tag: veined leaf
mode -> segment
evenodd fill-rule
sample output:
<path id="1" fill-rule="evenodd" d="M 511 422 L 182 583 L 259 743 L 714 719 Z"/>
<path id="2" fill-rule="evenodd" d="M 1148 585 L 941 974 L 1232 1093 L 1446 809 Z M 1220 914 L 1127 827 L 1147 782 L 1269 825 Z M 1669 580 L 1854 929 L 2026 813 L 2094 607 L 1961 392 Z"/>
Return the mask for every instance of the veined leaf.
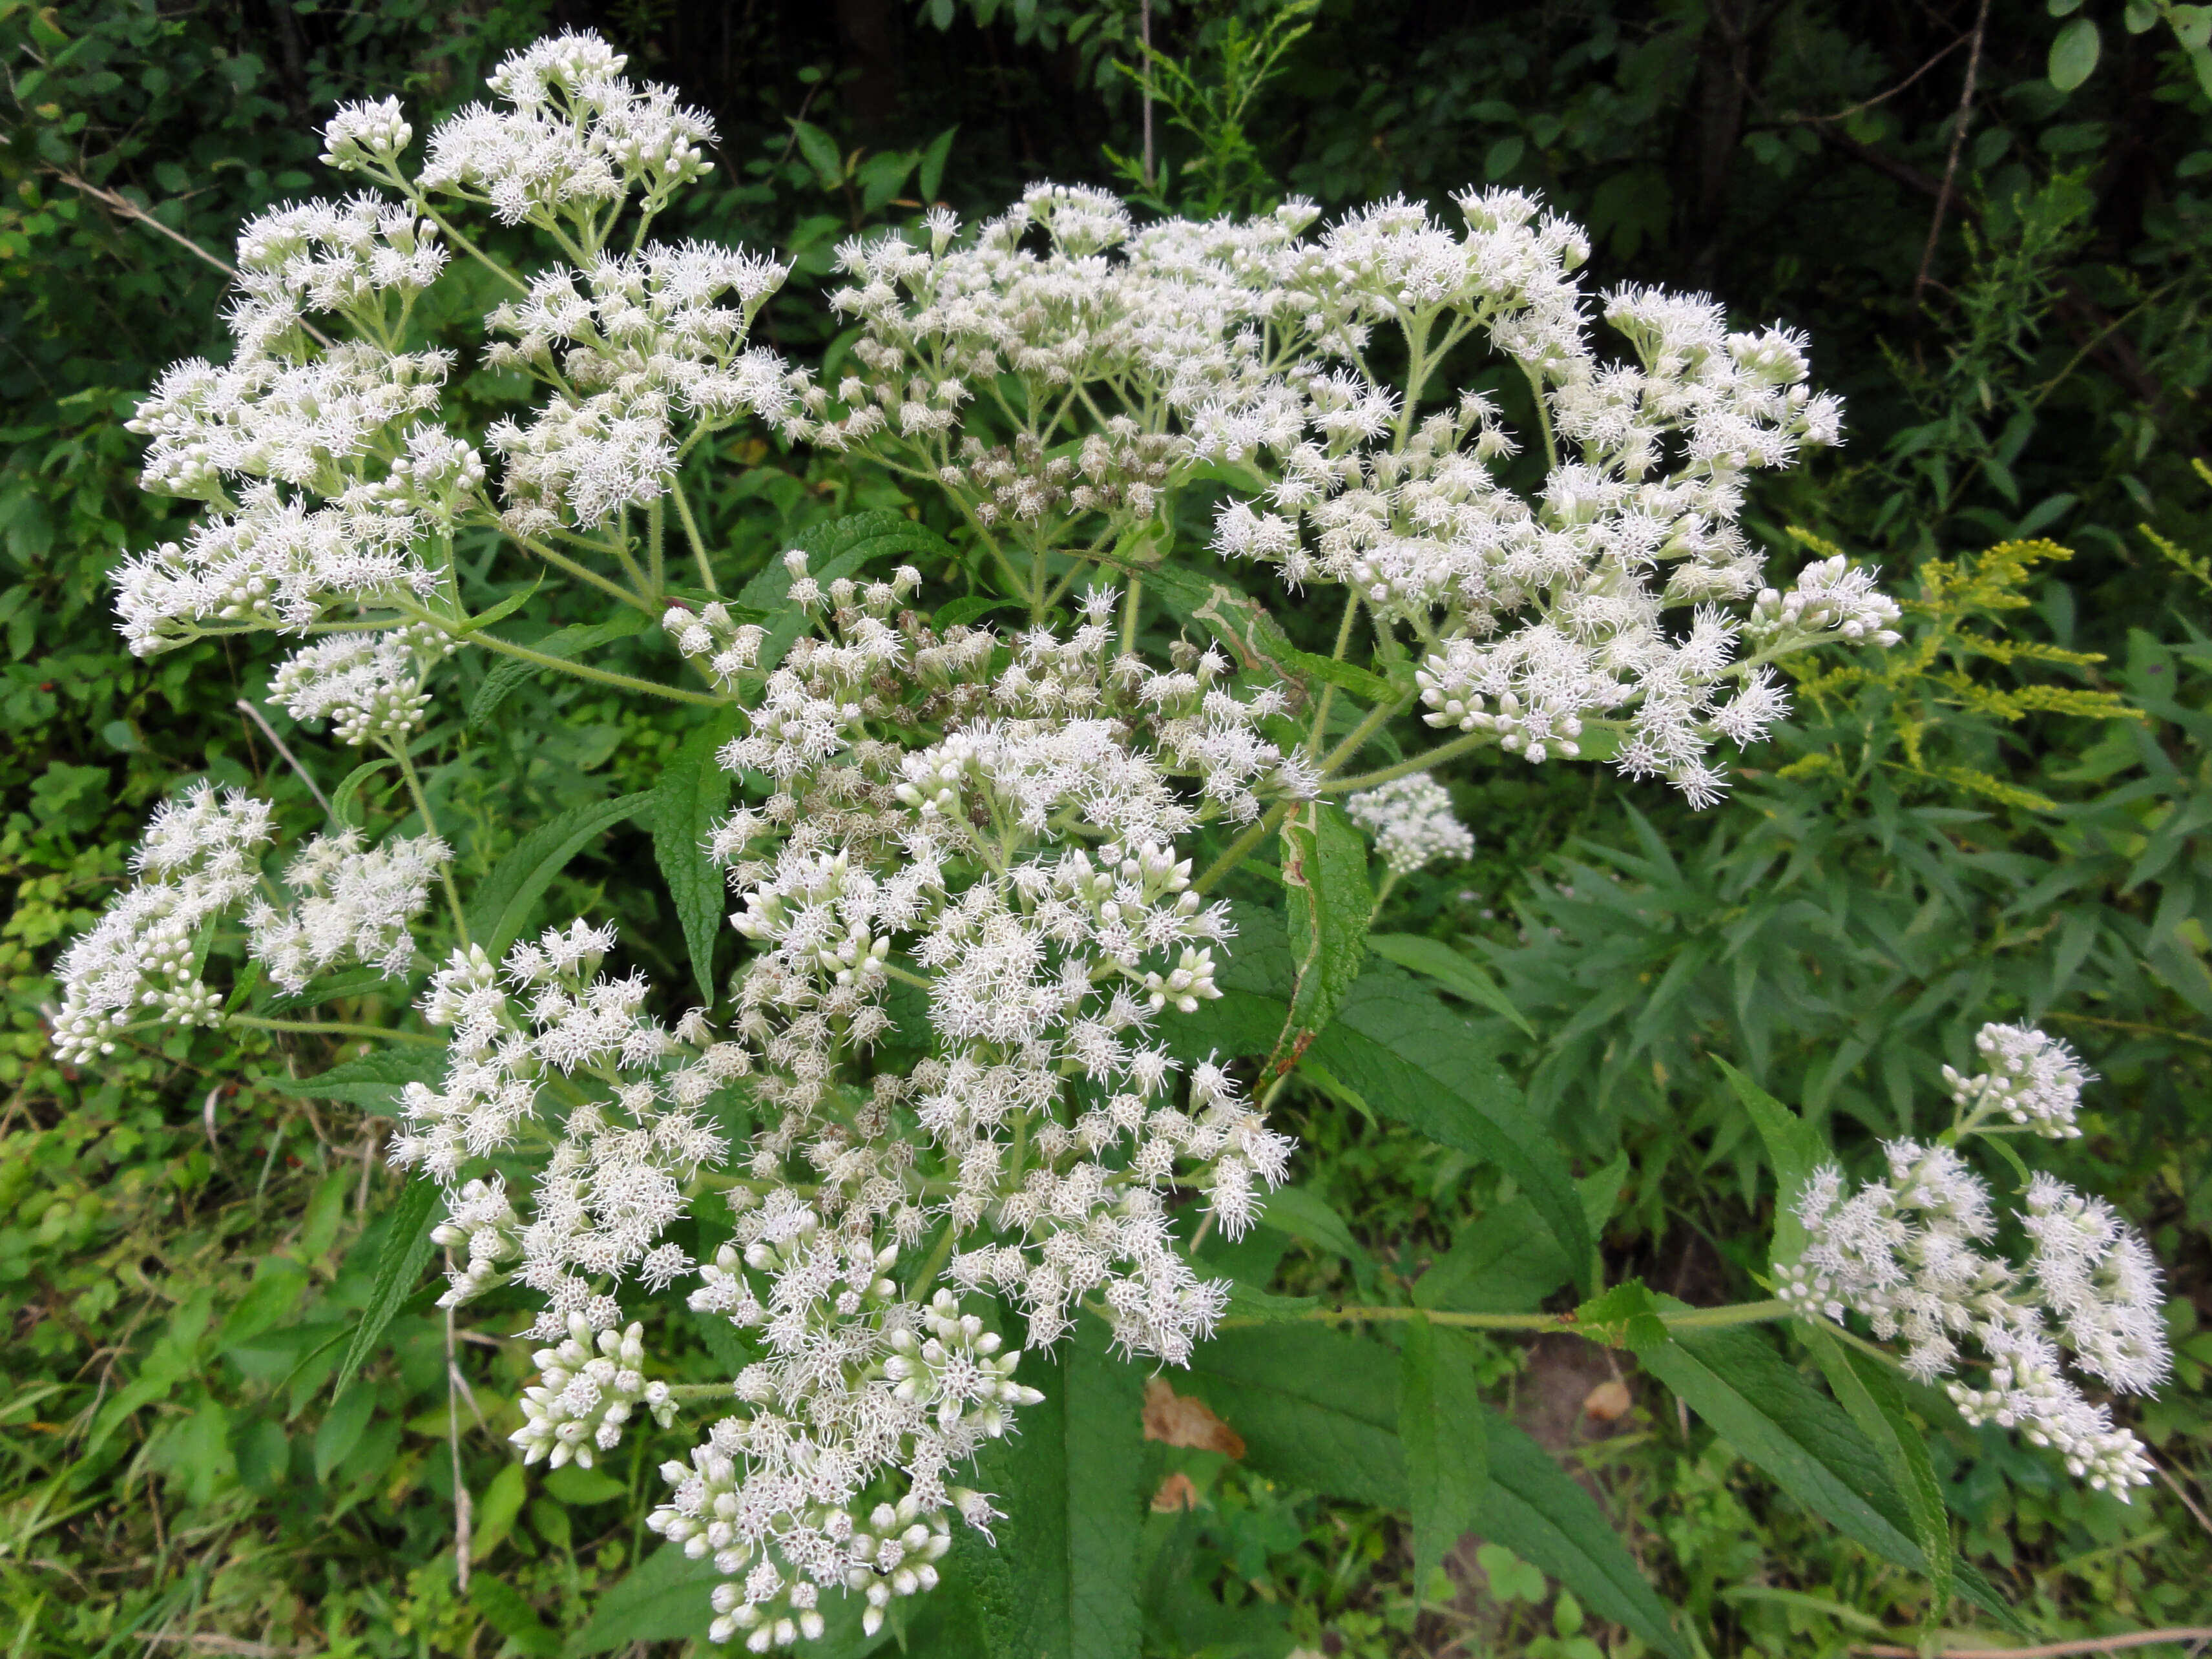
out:
<path id="1" fill-rule="evenodd" d="M 672 1545 L 655 1551 L 597 1600 L 587 1622 L 571 1636 L 562 1650 L 563 1659 L 576 1659 L 630 1646 L 633 1643 L 704 1638 L 714 1617 L 710 1601 L 711 1589 L 720 1577 L 711 1557 L 694 1561 Z M 839 1598 L 834 1595 L 825 1599 L 833 1605 Z"/>
<path id="2" fill-rule="evenodd" d="M 1264 1476 L 1297 1487 L 1363 1502 L 1404 1508 L 1411 1494 L 1398 1419 L 1399 1358 L 1382 1343 L 1306 1322 L 1230 1330 L 1197 1349 L 1190 1370 L 1191 1385 L 1246 1442 L 1245 1464 Z M 1493 1413 L 1482 1417 L 1489 1479 L 1477 1505 L 1480 1530 L 1564 1583 L 1589 1609 L 1627 1628 L 1669 1659 L 1689 1658 L 1660 1601 L 1594 1500 L 1529 1437 Z"/>
<path id="3" fill-rule="evenodd" d="M 1909 1503 L 1880 1454 L 1839 1405 L 1814 1388 L 1763 1334 L 1747 1327 L 1674 1331 L 1659 1340 L 1645 1340 L 1632 1329 L 1632 1344 L 1640 1362 L 1710 1424 L 1733 1449 L 1764 1471 L 1785 1493 L 1871 1552 L 1910 1571 L 1926 1571 Z M 1969 1565 L 1954 1559 L 1954 1575 L 1960 1594 L 1999 1619 L 2016 1625 L 2017 1616 Z"/>
<path id="4" fill-rule="evenodd" d="M 1871 1358 L 1850 1352 L 1819 1324 L 1808 1324 L 1802 1333 L 1836 1397 L 1888 1467 L 1911 1518 L 1936 1601 L 1928 1618 L 1931 1626 L 1942 1620 L 1954 1592 L 1956 1557 L 1944 1495 L 1921 1431 L 1910 1421 L 1894 1378 Z"/>
<path id="5" fill-rule="evenodd" d="M 467 912 L 471 938 L 496 962 L 513 941 L 538 897 L 582 848 L 617 823 L 652 807 L 656 792 L 645 791 L 573 808 L 529 834 L 496 865 L 478 888 Z"/>
<path id="6" fill-rule="evenodd" d="M 1528 1112 L 1526 1101 L 1466 1022 L 1397 969 L 1375 965 L 1364 973 L 1346 994 L 1334 1019 L 1310 1046 L 1313 1056 L 1379 1114 L 1408 1124 L 1439 1143 L 1497 1164 L 1513 1177 L 1559 1244 L 1578 1284 L 1589 1282 L 1594 1240 L 1571 1173 L 1558 1148 Z"/>
<path id="7" fill-rule="evenodd" d="M 1086 1322 L 1049 1375 L 1032 1379 L 1047 1398 L 1024 1411 L 1019 1433 L 992 1443 L 978 1461 L 981 1482 L 1006 1514 L 994 1549 L 964 1536 L 959 1545 L 975 1595 L 988 1651 L 994 1659 L 1136 1659 L 1142 1634 L 1136 1594 L 1138 1537 L 1143 1512 L 1140 1373 L 1109 1352 L 1102 1327 Z"/>
<path id="8" fill-rule="evenodd" d="M 605 622 L 566 627 L 544 639 L 531 643 L 530 649 L 568 661 L 601 645 L 642 632 L 651 621 L 642 611 L 627 606 Z M 515 689 L 543 669 L 543 665 L 502 655 L 491 665 L 468 707 L 465 729 L 474 729 L 483 723 Z"/>
<path id="9" fill-rule="evenodd" d="M 1020 601 L 983 594 L 969 594 L 951 600 L 935 613 L 932 625 L 940 632 L 954 627 L 971 624 L 995 610 L 1024 608 Z"/>
<path id="10" fill-rule="evenodd" d="M 851 576 L 870 561 L 903 554 L 946 559 L 957 558 L 957 550 L 931 530 L 896 512 L 878 509 L 851 514 L 807 529 L 793 538 L 792 547 L 808 554 L 809 574 L 824 587 L 840 577 Z M 780 556 L 771 560 L 740 592 L 738 603 L 770 614 L 757 660 L 763 671 L 773 669 L 807 624 L 805 614 L 787 601 L 793 576 Z"/>
<path id="11" fill-rule="evenodd" d="M 1267 1195 L 1258 1217 L 1261 1224 L 1316 1245 L 1330 1253 L 1352 1261 L 1365 1261 L 1368 1254 L 1357 1243 L 1339 1212 L 1306 1187 L 1285 1187 Z"/>
<path id="12" fill-rule="evenodd" d="M 710 1007 L 716 1000 L 713 956 L 727 914 L 727 893 L 721 872 L 704 847 L 715 819 L 726 809 L 734 778 L 715 761 L 716 750 L 733 734 L 734 721 L 720 715 L 689 733 L 664 769 L 651 814 L 656 860 L 684 932 L 702 1001 Z"/>
<path id="13" fill-rule="evenodd" d="M 1425 975 L 1453 994 L 1503 1017 L 1529 1037 L 1535 1037 L 1534 1029 L 1484 968 L 1443 942 L 1421 935 L 1397 933 L 1370 934 L 1366 945 L 1371 952 L 1407 969 Z"/>
<path id="14" fill-rule="evenodd" d="M 1463 1332 L 1434 1326 L 1423 1316 L 1407 1322 L 1401 1358 L 1398 1404 L 1400 1433 L 1409 1481 L 1414 1557 L 1414 1583 L 1421 1585 L 1460 1537 L 1477 1524 L 1480 1498 L 1488 1480 L 1484 1414 L 1474 1377 L 1475 1356 Z"/>
<path id="15" fill-rule="evenodd" d="M 1296 974 L 1290 1006 L 1267 1067 L 1267 1075 L 1278 1075 L 1293 1066 L 1334 1015 L 1358 973 L 1365 954 L 1366 929 L 1374 908 L 1364 839 L 1339 807 L 1315 800 L 1293 811 L 1282 824 L 1282 875 L 1286 894 L 1288 932 Z"/>
<path id="16" fill-rule="evenodd" d="M 1723 1060 L 1715 1059 L 1764 1141 L 1778 1183 L 1776 1226 L 1771 1259 L 1777 1262 L 1795 1261 L 1802 1254 L 1806 1242 L 1803 1225 L 1794 1210 L 1795 1201 L 1816 1168 L 1827 1158 L 1827 1150 L 1816 1130 Z"/>
<path id="17" fill-rule="evenodd" d="M 499 1577 L 479 1571 L 471 1575 L 468 1601 L 501 1635 L 507 1638 L 528 1659 L 556 1659 L 562 1650 L 561 1638 L 544 1626 L 524 1596 Z"/>
<path id="18" fill-rule="evenodd" d="M 374 1352 L 392 1320 L 418 1280 L 434 1246 L 430 1237 L 433 1216 L 441 1195 L 436 1184 L 426 1179 L 409 1179 L 392 1209 L 368 1300 L 336 1374 L 331 1390 L 333 1397 L 343 1395 L 361 1365 Z"/>
<path id="19" fill-rule="evenodd" d="M 1413 1291 L 1413 1302 L 1423 1308 L 1476 1312 L 1524 1312 L 1535 1310 L 1546 1297 L 1574 1279 L 1574 1267 L 1524 1197 L 1516 1196 L 1461 1229 L 1448 1252 L 1417 1279 Z M 1606 1168 L 1576 1182 L 1592 1234 L 1598 1232 L 1613 1212 L 1629 1167 L 1625 1152 Z"/>
<path id="20" fill-rule="evenodd" d="M 389 1115 L 395 1098 L 409 1082 L 437 1083 L 444 1075 L 448 1057 L 445 1048 L 409 1043 L 362 1055 L 305 1079 L 270 1075 L 258 1079 L 258 1086 L 297 1097 L 334 1099 L 360 1107 L 374 1115 Z"/>

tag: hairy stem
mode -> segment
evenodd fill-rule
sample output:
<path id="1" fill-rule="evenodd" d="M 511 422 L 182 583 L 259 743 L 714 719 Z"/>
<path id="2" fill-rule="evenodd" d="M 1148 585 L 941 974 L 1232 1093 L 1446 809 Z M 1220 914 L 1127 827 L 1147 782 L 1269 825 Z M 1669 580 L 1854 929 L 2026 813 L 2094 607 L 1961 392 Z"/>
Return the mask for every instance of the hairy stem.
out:
<path id="1" fill-rule="evenodd" d="M 1493 732 L 1477 731 L 1411 758 L 1365 773 L 1328 780 L 1328 787 L 1332 794 L 1356 793 L 1424 771 L 1496 740 Z"/>
<path id="2" fill-rule="evenodd" d="M 225 1024 L 251 1029 L 341 1037 L 363 1037 L 443 1047 L 447 1039 L 432 1035 L 356 1023 L 286 1020 L 232 1013 L 224 1017 Z"/>

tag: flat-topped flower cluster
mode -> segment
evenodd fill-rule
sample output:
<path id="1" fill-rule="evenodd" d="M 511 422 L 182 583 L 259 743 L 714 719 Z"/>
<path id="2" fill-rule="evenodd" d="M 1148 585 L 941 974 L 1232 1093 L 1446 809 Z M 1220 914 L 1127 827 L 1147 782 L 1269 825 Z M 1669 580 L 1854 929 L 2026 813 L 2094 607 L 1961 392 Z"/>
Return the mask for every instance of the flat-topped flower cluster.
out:
<path id="1" fill-rule="evenodd" d="M 528 1461 L 588 1465 L 681 1402 L 653 1370 L 654 1311 L 723 1319 L 744 1354 L 650 1525 L 720 1571 L 714 1636 L 763 1650 L 821 1633 L 826 1595 L 858 1595 L 872 1633 L 894 1600 L 930 1589 L 955 1522 L 988 1529 L 994 1510 L 962 1472 L 1037 1398 L 1017 1364 L 1096 1314 L 1127 1356 L 1180 1364 L 1215 1326 L 1227 1291 L 1193 1267 L 1190 1228 L 1248 1228 L 1292 1155 L 1225 1059 L 1179 1062 L 1171 1028 L 1212 1002 L 1233 929 L 1210 886 L 1294 810 L 1346 812 L 1398 876 L 1474 849 L 1433 768 L 1486 744 L 1533 763 L 1601 756 L 1707 802 L 1723 787 L 1714 745 L 1752 743 L 1785 707 L 1773 662 L 1825 641 L 1886 646 L 1899 613 L 1866 571 L 1826 558 L 1778 588 L 1739 524 L 1750 477 L 1837 437 L 1837 405 L 1808 386 L 1805 343 L 1783 329 L 1733 332 L 1710 301 L 1637 289 L 1592 296 L 1581 232 L 1522 192 L 1468 193 L 1456 228 L 1397 202 L 1325 226 L 1300 202 L 1251 219 L 1137 224 L 1110 195 L 1044 185 L 969 234 L 940 207 L 908 232 L 853 241 L 831 305 L 859 330 L 834 387 L 750 341 L 787 268 L 747 252 L 650 234 L 676 191 L 709 171 L 713 128 L 591 34 L 568 33 L 507 58 L 477 104 L 416 137 L 395 100 L 346 106 L 325 128 L 325 158 L 363 193 L 276 209 L 240 232 L 230 362 L 178 365 L 140 406 L 147 488 L 204 503 L 193 528 L 118 570 L 122 631 L 143 654 L 224 634 L 287 635 L 267 702 L 404 781 L 380 829 L 334 821 L 272 873 L 270 807 L 201 785 L 155 816 L 130 889 L 63 959 L 58 1050 L 85 1061 L 161 1021 L 272 1026 L 248 978 L 220 993 L 203 970 L 233 938 L 287 999 L 336 995 L 349 967 L 422 985 L 416 1007 L 445 1046 L 435 1076 L 405 1086 L 391 1158 L 443 1190 L 447 1308 L 529 1293 L 539 1375 L 515 1439 Z M 638 972 L 608 972 L 617 934 L 582 917 L 513 944 L 472 936 L 418 761 L 453 744 L 448 659 L 469 649 L 739 717 L 720 755 L 740 802 L 705 838 L 744 958 L 706 1006 L 683 1010 Z M 726 601 L 703 512 L 719 436 L 743 424 L 870 459 L 957 518 L 961 546 L 888 571 L 784 554 L 771 615 Z M 455 555 L 461 536 L 653 619 L 688 684 L 672 687 L 520 645 L 469 607 L 485 565 Z M 471 434 L 444 393 L 467 353 L 433 341 L 422 296 L 462 258 L 500 285 L 475 362 L 529 386 L 528 402 Z M 2071 1073 L 2024 1037 L 2001 1039 L 1996 1072 L 1954 1086 L 1972 1111 L 2057 1122 Z M 1330 659 L 1227 613 L 1257 568 L 1343 603 Z M 1218 507 L 1202 604 L 1172 580 L 1176 502 L 1200 489 Z M 470 237 L 469 209 L 552 250 L 534 269 L 510 269 Z M 670 1232 L 722 1193 L 731 1235 L 689 1250 Z M 1808 1279 L 1834 1306 L 1871 1307 L 1839 1257 Z M 1364 776 L 1354 768 L 1394 718 L 1414 753 Z M 2035 1214 L 2087 1237 L 2111 1218 L 2055 1197 Z M 1008 627 L 945 621 L 945 599 L 1027 613 Z M 2103 1285 L 2118 1244 L 2080 1245 L 2081 1283 Z M 697 586 L 675 592 L 665 566 L 689 549 Z M 1631 353 L 1601 356 L 1594 309 Z"/>

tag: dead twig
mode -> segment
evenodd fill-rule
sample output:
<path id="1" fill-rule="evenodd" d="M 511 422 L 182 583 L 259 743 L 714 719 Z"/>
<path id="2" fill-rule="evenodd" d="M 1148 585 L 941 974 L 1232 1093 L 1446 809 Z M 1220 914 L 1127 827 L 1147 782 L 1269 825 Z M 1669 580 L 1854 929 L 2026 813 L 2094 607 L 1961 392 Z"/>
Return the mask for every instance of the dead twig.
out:
<path id="1" fill-rule="evenodd" d="M 1928 284 L 1929 270 L 1943 225 L 1968 125 L 1976 89 L 1990 0 L 1979 0 L 1971 41 L 1960 102 L 1956 113 L 1946 167 L 1939 187 L 1928 238 L 1913 287 L 1913 298 L 1917 304 Z"/>
<path id="2" fill-rule="evenodd" d="M 1855 1644 L 1849 1651 L 1874 1659 L 2063 1659 L 2064 1656 L 2109 1653 L 2161 1644 L 2183 1644 L 2212 1639 L 2212 1625 L 2160 1629 L 2016 1648 L 1947 1648 L 1936 1650 L 1889 1644 Z"/>

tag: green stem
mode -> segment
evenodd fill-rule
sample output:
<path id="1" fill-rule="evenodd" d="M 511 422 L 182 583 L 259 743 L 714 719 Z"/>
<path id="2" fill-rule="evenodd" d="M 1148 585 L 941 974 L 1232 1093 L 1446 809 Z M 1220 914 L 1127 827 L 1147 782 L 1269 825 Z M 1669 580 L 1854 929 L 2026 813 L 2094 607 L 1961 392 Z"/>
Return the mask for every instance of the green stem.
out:
<path id="1" fill-rule="evenodd" d="M 383 744 L 398 762 L 408 789 L 428 835 L 442 840 L 418 775 L 403 738 Z M 470 944 L 470 936 L 452 869 L 451 855 L 440 865 L 444 892 L 460 945 L 465 948 Z"/>
<path id="2" fill-rule="evenodd" d="M 1260 842 L 1279 828 L 1292 803 L 1285 801 L 1277 803 L 1266 815 L 1246 829 L 1200 876 L 1194 884 L 1194 890 L 1204 895 L 1245 859 Z"/>
<path id="3" fill-rule="evenodd" d="M 1308 742 L 1308 751 L 1318 758 L 1326 734 L 1327 722 L 1336 688 L 1332 682 L 1323 684 L 1319 696 Z M 1347 588 L 1346 604 L 1332 654 L 1332 661 L 1344 661 L 1360 603 L 1359 593 L 1356 588 Z"/>
<path id="4" fill-rule="evenodd" d="M 234 1014 L 225 1017 L 225 1023 L 234 1026 L 275 1031 L 349 1037 L 365 1037 L 443 1047 L 447 1040 L 432 1035 L 353 1023 L 283 1020 Z"/>
<path id="5" fill-rule="evenodd" d="M 1142 579 L 1133 572 L 1129 576 L 1125 596 L 1121 629 L 1121 650 L 1124 656 L 1134 653 L 1142 593 Z"/>
<path id="6" fill-rule="evenodd" d="M 458 635 L 451 621 L 402 602 L 401 608 L 415 620 L 427 622 L 468 642 L 479 644 L 499 653 L 597 683 L 702 707 L 722 707 L 732 700 L 727 696 L 694 692 L 558 658 L 477 631 Z"/>
<path id="7" fill-rule="evenodd" d="M 701 1401 L 732 1398 L 732 1385 L 727 1382 L 719 1383 L 671 1384 L 667 1391 L 669 1398 L 679 1403 Z"/>
<path id="8" fill-rule="evenodd" d="M 1343 778 L 1330 777 L 1327 785 L 1331 793 L 1353 793 L 1403 777 L 1422 772 L 1495 740 L 1494 733 L 1478 731 L 1408 759 L 1365 773 Z"/>
<path id="9" fill-rule="evenodd" d="M 665 513 L 661 498 L 655 497 L 647 506 L 647 531 L 649 592 L 656 599 L 664 592 L 665 585 Z"/>
<path id="10" fill-rule="evenodd" d="M 485 253 L 445 216 L 429 204 L 427 199 L 410 190 L 416 208 L 438 225 L 449 241 L 503 280 L 526 295 L 529 291 L 528 284 L 520 276 Z"/>
<path id="11" fill-rule="evenodd" d="M 660 613 L 639 595 L 553 549 L 534 540 L 522 539 L 520 544 L 526 550 L 553 565 L 564 572 L 600 589 L 617 599 L 656 618 Z"/>
<path id="12" fill-rule="evenodd" d="M 1571 1313 L 1462 1313 L 1407 1306 L 1350 1305 L 1310 1310 L 1291 1316 L 1302 1322 L 1401 1322 L 1423 1317 L 1432 1323 L 1464 1328 L 1552 1332 L 1585 1334 Z M 1718 1307 L 1659 1313 L 1656 1316 L 1669 1329 L 1707 1329 L 1781 1320 L 1794 1316 L 1790 1305 L 1777 1299 Z M 1274 1322 L 1263 1316 L 1226 1318 L 1218 1322 L 1221 1329 Z"/>
<path id="13" fill-rule="evenodd" d="M 679 478 L 672 479 L 672 493 L 681 524 L 695 556 L 702 586 L 709 594 L 719 597 L 720 591 L 713 573 L 708 551 Z"/>
<path id="14" fill-rule="evenodd" d="M 1361 721 L 1319 764 L 1325 779 L 1356 754 L 1402 706 L 1401 701 L 1395 703 L 1379 704 L 1374 707 Z"/>

